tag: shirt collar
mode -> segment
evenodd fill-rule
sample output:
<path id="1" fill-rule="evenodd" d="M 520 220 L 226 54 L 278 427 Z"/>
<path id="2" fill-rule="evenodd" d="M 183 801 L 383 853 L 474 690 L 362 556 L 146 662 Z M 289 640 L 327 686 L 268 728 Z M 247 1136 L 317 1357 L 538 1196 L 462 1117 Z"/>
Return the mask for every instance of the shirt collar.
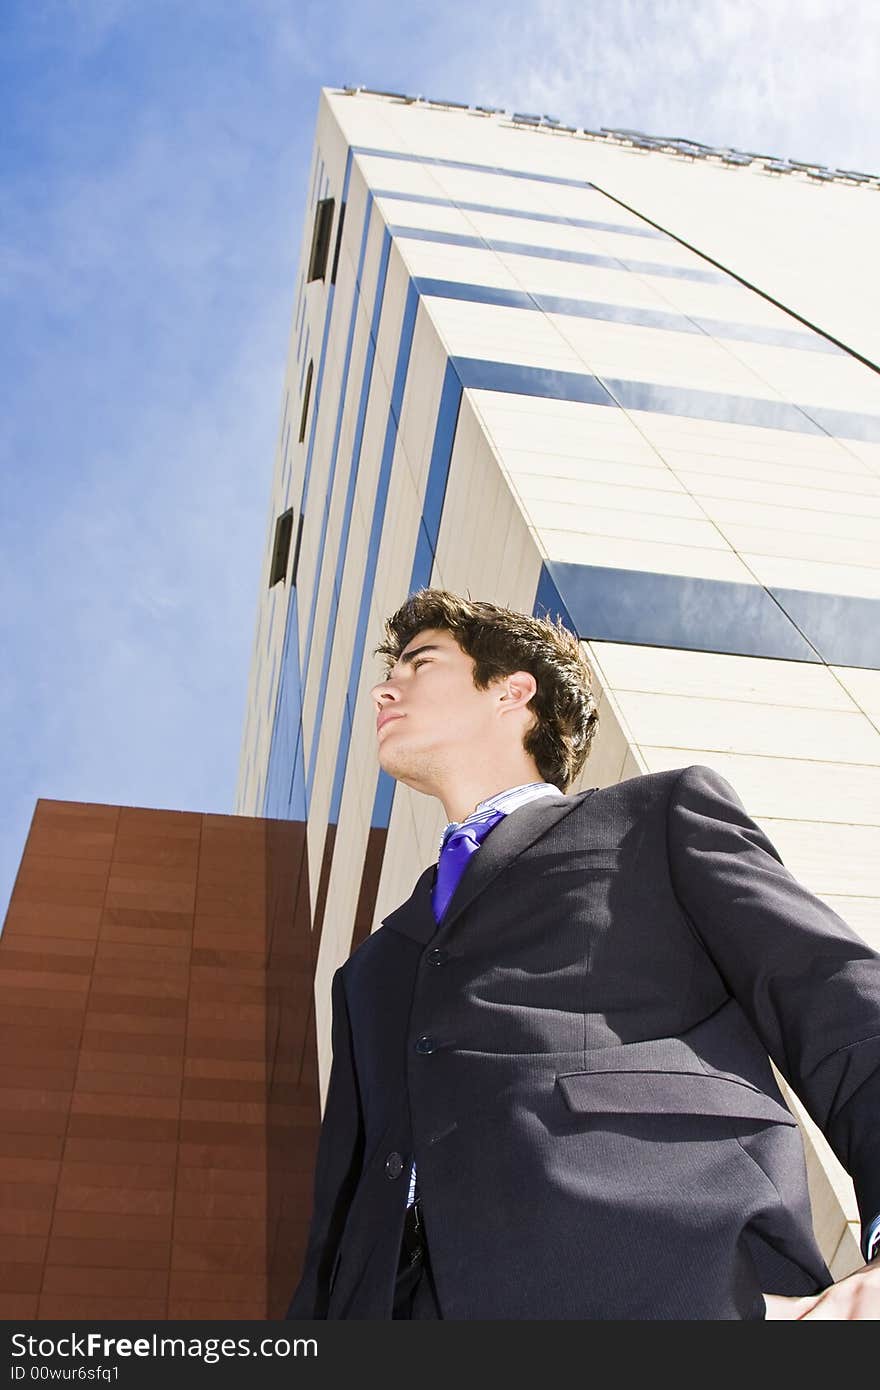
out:
<path id="1" fill-rule="evenodd" d="M 489 810 L 497 810 L 507 814 L 530 801 L 544 795 L 563 795 L 555 785 L 543 781 L 519 785 L 494 794 L 478 803 L 474 810 L 461 822 L 448 822 L 440 839 L 440 851 L 451 833 L 461 825 L 467 823 L 476 818 L 482 818 Z"/>

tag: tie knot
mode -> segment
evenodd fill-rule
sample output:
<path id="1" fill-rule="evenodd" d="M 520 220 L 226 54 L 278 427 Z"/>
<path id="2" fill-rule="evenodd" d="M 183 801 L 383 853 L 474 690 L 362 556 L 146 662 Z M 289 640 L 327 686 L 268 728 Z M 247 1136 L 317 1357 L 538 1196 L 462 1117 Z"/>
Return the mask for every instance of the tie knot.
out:
<path id="1" fill-rule="evenodd" d="M 466 840 L 478 845 L 497 822 L 503 818 L 504 813 L 494 809 L 470 818 L 464 822 L 456 824 L 454 828 L 448 833 L 443 845 L 443 849 Z"/>
<path id="2" fill-rule="evenodd" d="M 496 809 L 460 824 L 449 834 L 444 842 L 439 856 L 436 879 L 432 895 L 435 917 L 439 921 L 471 856 L 477 851 L 482 841 L 497 822 L 503 818 L 505 813 Z"/>

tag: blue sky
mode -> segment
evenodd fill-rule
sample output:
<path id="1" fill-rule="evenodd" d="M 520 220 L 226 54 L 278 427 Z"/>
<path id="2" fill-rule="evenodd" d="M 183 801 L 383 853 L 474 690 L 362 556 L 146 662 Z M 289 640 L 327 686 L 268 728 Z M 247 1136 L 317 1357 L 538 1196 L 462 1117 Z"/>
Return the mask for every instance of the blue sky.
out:
<path id="1" fill-rule="evenodd" d="M 880 69 L 880 10 L 852 0 L 536 0 L 393 4 L 388 0 L 4 0 L 0 14 L 0 582 L 2 805 L 0 812 L 0 915 L 2 919 L 37 797 L 228 812 L 232 807 L 308 167 L 319 88 L 350 83 L 550 114 L 574 124 L 626 126 L 871 171 L 880 170 L 875 76 Z"/>

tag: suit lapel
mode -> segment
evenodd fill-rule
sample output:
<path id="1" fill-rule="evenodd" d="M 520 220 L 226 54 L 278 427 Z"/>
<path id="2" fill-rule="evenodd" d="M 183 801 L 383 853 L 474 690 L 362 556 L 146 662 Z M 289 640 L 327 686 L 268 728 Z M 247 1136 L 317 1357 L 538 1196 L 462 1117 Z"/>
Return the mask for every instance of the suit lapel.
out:
<path id="1" fill-rule="evenodd" d="M 439 924 L 435 923 L 431 901 L 431 891 L 437 863 L 426 868 L 418 880 L 409 899 L 382 920 L 384 925 L 425 945 L 437 930 L 445 931 L 461 913 L 495 878 L 508 865 L 597 789 L 591 788 L 573 796 L 545 797 L 536 798 L 508 814 L 495 826 L 477 851 L 470 859 Z"/>
<path id="2" fill-rule="evenodd" d="M 423 944 L 427 942 L 433 932 L 435 925 L 431 900 L 431 889 L 437 864 L 433 864 L 424 870 L 417 882 L 409 899 L 382 920 L 382 924 Z"/>

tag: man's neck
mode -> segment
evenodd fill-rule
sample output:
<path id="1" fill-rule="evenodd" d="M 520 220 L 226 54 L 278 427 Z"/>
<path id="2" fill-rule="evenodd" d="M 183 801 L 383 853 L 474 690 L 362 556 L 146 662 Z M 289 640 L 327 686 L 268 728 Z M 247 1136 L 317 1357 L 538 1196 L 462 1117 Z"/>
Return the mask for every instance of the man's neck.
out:
<path id="1" fill-rule="evenodd" d="M 462 791 L 460 795 L 452 794 L 448 797 L 441 797 L 449 823 L 459 823 L 475 812 L 482 803 L 504 792 L 522 786 L 544 781 L 540 773 L 535 767 L 534 769 L 519 770 L 505 777 L 501 774 L 497 778 L 487 779 L 481 787 L 472 787 Z"/>

